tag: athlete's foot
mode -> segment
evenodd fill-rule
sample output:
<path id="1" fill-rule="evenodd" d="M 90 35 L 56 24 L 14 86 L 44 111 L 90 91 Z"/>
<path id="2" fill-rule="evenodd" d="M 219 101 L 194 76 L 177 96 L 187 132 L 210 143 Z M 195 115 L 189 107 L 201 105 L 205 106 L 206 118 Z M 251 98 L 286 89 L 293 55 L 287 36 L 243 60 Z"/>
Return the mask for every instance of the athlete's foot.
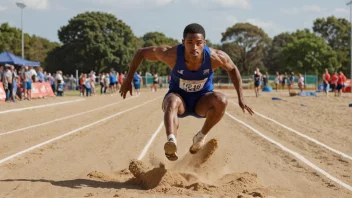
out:
<path id="1" fill-rule="evenodd" d="M 176 161 L 178 158 L 177 153 L 177 149 L 176 140 L 173 138 L 169 138 L 169 140 L 165 143 L 164 147 L 165 155 L 170 161 Z"/>
<path id="2" fill-rule="evenodd" d="M 198 132 L 193 138 L 193 145 L 191 146 L 189 150 L 191 154 L 195 154 L 203 147 L 205 140 L 206 135 L 204 135 L 200 132 Z"/>

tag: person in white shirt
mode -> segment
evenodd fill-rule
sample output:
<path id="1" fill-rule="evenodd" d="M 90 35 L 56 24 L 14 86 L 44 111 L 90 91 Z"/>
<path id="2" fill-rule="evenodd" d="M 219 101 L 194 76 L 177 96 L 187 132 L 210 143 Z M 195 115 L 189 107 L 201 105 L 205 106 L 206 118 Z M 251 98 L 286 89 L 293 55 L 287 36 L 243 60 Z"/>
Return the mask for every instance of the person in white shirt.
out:
<path id="1" fill-rule="evenodd" d="M 104 90 L 104 85 L 105 73 L 103 73 L 99 75 L 99 79 L 101 88 L 101 94 L 103 94 Z"/>
<path id="2" fill-rule="evenodd" d="M 56 77 L 54 78 L 56 78 L 57 86 L 57 96 L 61 96 L 63 95 L 64 87 L 64 81 L 62 75 L 62 71 L 57 71 Z"/>
<path id="3" fill-rule="evenodd" d="M 303 92 L 304 86 L 304 78 L 301 73 L 300 75 L 299 73 L 298 83 L 299 89 L 300 87 L 301 92 Z"/>
<path id="4" fill-rule="evenodd" d="M 24 85 L 25 91 L 25 99 L 30 100 L 31 98 L 32 81 L 32 73 L 26 65 L 25 68 L 24 79 L 25 87 Z"/>
<path id="5" fill-rule="evenodd" d="M 37 72 L 33 69 L 34 68 L 30 66 L 29 69 L 29 70 L 31 74 L 32 82 L 37 82 Z"/>
<path id="6" fill-rule="evenodd" d="M 88 98 L 88 92 L 90 96 L 92 96 L 92 92 L 91 87 L 92 83 L 91 85 L 91 77 L 87 77 L 89 78 L 86 78 L 84 83 L 86 90 L 86 95 Z"/>
<path id="7" fill-rule="evenodd" d="M 280 77 L 279 72 L 276 72 L 275 81 L 276 91 L 278 91 L 278 87 L 280 83 Z"/>

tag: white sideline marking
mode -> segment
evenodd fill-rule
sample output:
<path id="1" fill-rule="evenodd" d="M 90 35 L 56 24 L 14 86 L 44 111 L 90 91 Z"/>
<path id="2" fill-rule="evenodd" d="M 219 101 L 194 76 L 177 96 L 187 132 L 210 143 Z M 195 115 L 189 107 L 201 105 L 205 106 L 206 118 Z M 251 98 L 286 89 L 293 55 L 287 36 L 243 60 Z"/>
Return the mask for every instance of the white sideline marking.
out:
<path id="1" fill-rule="evenodd" d="M 139 96 L 133 96 L 133 97 L 125 99 L 125 100 L 117 102 L 107 105 L 97 108 L 87 111 L 76 114 L 69 116 L 57 119 L 47 122 L 34 125 L 33 125 L 26 127 L 2 133 L 0 133 L 0 136 L 6 135 L 21 131 L 28 129 L 37 127 L 45 125 L 59 121 L 63 120 L 77 116 L 91 112 L 112 106 L 120 103 L 130 99 L 138 97 Z"/>
<path id="2" fill-rule="evenodd" d="M 51 106 L 55 106 L 57 105 L 70 103 L 77 102 L 84 100 L 86 99 L 77 99 L 75 100 L 67 101 L 54 103 L 42 105 L 35 106 L 23 108 L 14 109 L 2 111 L 0 111 L 0 114 L 8 113 L 12 112 L 25 111 L 23 110 L 33 109 L 46 107 Z"/>
<path id="3" fill-rule="evenodd" d="M 36 145 L 24 150 L 19 152 L 0 160 L 0 164 L 1 164 L 7 161 L 20 155 L 28 152 L 35 149 L 52 142 L 60 139 L 66 136 L 70 135 L 86 128 L 90 127 L 99 123 L 107 120 L 120 115 L 127 112 L 135 109 L 140 107 L 144 105 L 152 102 L 162 97 L 159 97 L 154 99 L 126 110 L 120 112 L 107 117 L 82 127 L 76 129 L 54 138 Z"/>
<path id="4" fill-rule="evenodd" d="M 256 114 L 268 120 L 273 122 L 278 125 L 293 132 L 298 135 L 307 139 L 329 150 L 344 157 L 350 159 L 348 160 L 352 160 L 352 157 L 347 154 L 344 153 L 340 151 L 334 149 L 328 146 L 323 143 L 322 143 L 315 139 L 301 133 L 289 127 L 282 124 L 275 120 L 261 114 L 255 111 L 254 111 Z M 234 104 L 238 104 L 236 102 L 230 101 L 231 102 Z"/>
<path id="5" fill-rule="evenodd" d="M 287 148 L 281 144 L 275 141 L 264 135 L 254 128 L 242 121 L 236 118 L 227 112 L 225 112 L 229 117 L 245 126 L 250 129 L 254 132 L 268 141 L 276 145 L 282 149 L 283 150 L 293 155 L 300 160 L 315 170 L 319 172 L 327 177 L 333 181 L 339 184 L 349 190 L 352 191 L 352 186 L 350 186 L 347 184 L 334 177 L 325 171 L 314 164 L 298 153 L 291 150 Z"/>
<path id="6" fill-rule="evenodd" d="M 151 138 L 142 151 L 138 158 L 138 160 L 141 160 L 145 155 L 149 148 L 159 132 L 160 132 L 164 123 L 163 121 L 162 121 L 157 129 L 153 134 Z"/>

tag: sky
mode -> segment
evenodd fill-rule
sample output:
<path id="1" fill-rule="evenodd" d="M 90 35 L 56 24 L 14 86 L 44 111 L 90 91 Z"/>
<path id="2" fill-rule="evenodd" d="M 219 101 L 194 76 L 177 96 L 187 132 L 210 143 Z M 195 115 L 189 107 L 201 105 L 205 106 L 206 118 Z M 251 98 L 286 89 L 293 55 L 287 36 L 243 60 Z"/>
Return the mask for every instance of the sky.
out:
<path id="1" fill-rule="evenodd" d="M 158 31 L 163 33 L 167 36 L 181 41 L 184 27 L 191 23 L 199 23 L 206 29 L 206 38 L 213 43 L 220 43 L 221 39 L 221 33 L 226 31 L 226 28 L 230 27 L 240 22 L 248 22 L 262 28 L 271 38 L 283 32 L 292 32 L 298 29 L 311 28 L 315 19 L 321 17 L 335 16 L 350 19 L 350 7 L 345 4 L 351 0 L 0 0 L 0 23 L 7 22 L 11 25 L 20 28 L 21 26 L 21 10 L 16 6 L 16 2 L 21 2 L 25 3 L 27 7 L 23 10 L 23 26 L 24 32 L 46 38 L 50 40 L 59 42 L 57 33 L 61 26 L 67 25 L 69 20 L 78 14 L 88 11 L 99 11 L 111 13 L 129 25 L 136 36 L 143 36 L 146 32 Z"/>

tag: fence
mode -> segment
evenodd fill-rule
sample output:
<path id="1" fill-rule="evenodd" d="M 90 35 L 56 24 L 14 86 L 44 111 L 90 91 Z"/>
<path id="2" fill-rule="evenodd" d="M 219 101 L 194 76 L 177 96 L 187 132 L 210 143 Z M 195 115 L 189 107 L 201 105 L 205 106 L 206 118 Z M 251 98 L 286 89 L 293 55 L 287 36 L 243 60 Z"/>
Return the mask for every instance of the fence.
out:
<path id="1" fill-rule="evenodd" d="M 216 76 L 216 74 L 213 78 L 213 83 L 216 88 L 223 88 L 227 89 L 229 88 L 233 88 L 233 85 L 231 80 L 229 76 Z M 319 79 L 317 75 L 304 75 L 305 83 L 305 89 L 317 89 L 319 81 Z M 242 76 L 242 85 L 243 89 L 253 89 L 254 87 L 254 80 L 253 76 Z M 159 76 L 159 84 L 161 88 L 166 88 L 169 86 L 168 83 L 168 77 L 166 76 Z M 143 83 L 144 87 L 149 87 L 153 82 L 153 77 L 151 76 L 142 76 L 143 80 Z M 274 81 L 276 77 L 275 75 L 269 75 L 268 84 L 270 86 L 275 87 L 275 85 Z M 295 88 L 298 88 L 298 77 L 295 77 Z"/>

